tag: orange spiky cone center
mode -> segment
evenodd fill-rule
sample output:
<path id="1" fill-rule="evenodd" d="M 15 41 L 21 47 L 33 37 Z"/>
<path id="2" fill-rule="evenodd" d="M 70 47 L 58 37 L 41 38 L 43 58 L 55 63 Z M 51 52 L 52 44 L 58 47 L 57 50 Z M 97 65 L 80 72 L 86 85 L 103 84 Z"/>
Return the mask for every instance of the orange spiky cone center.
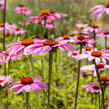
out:
<path id="1" fill-rule="evenodd" d="M 33 44 L 35 42 L 31 39 L 26 39 L 22 41 L 22 45 L 27 46 Z"/>
<path id="2" fill-rule="evenodd" d="M 27 85 L 33 83 L 33 79 L 30 77 L 25 77 L 21 79 L 21 83 L 25 85 Z"/>
<path id="3" fill-rule="evenodd" d="M 59 44 L 57 41 L 51 40 L 46 40 L 48 41 L 44 41 L 43 44 L 45 47 L 46 45 L 53 46 Z"/>
<path id="4" fill-rule="evenodd" d="M 70 35 L 64 35 L 63 38 L 65 39 L 69 39 L 70 37 Z"/>
<path id="5" fill-rule="evenodd" d="M 102 53 L 98 51 L 94 51 L 90 54 L 95 57 L 99 57 L 103 54 Z"/>
<path id="6" fill-rule="evenodd" d="M 41 12 L 40 10 L 40 15 L 45 15 L 49 16 L 50 15 L 50 11 L 48 10 L 42 10 Z"/>
<path id="7" fill-rule="evenodd" d="M 104 4 L 106 5 L 104 6 L 109 7 L 109 1 Z"/>

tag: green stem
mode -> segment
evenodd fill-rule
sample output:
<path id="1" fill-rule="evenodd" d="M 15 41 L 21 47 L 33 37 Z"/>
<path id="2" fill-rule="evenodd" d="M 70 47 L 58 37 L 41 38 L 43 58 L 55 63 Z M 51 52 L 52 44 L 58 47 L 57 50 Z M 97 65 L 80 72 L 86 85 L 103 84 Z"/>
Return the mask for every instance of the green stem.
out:
<path id="1" fill-rule="evenodd" d="M 29 55 L 29 60 L 30 62 L 33 75 L 34 78 L 35 76 L 34 66 L 33 62 L 32 57 L 33 56 Z"/>
<path id="2" fill-rule="evenodd" d="M 1 94 L 0 99 L 0 109 L 2 109 L 2 91 L 0 91 L 0 96 Z"/>
<path id="3" fill-rule="evenodd" d="M 98 96 L 99 98 L 99 109 L 100 109 L 101 104 L 100 103 L 100 92 Z"/>
<path id="4" fill-rule="evenodd" d="M 11 60 L 9 60 L 8 63 L 8 76 L 10 74 L 10 70 L 11 64 Z"/>
<path id="5" fill-rule="evenodd" d="M 43 34 L 44 38 L 48 39 L 47 35 L 45 38 L 46 29 L 46 25 L 47 21 L 45 17 L 44 22 Z"/>
<path id="6" fill-rule="evenodd" d="M 96 36 L 95 29 L 93 33 L 93 38 L 95 42 L 94 45 L 94 49 L 96 46 Z"/>
<path id="7" fill-rule="evenodd" d="M 107 49 L 107 37 L 105 37 L 105 49 Z"/>
<path id="8" fill-rule="evenodd" d="M 97 109 L 97 94 L 95 92 L 95 109 Z"/>
<path id="9" fill-rule="evenodd" d="M 26 93 L 26 109 L 30 109 L 29 104 L 29 93 Z"/>
<path id="10" fill-rule="evenodd" d="M 44 71 L 43 73 L 44 67 L 44 62 L 45 61 L 41 60 L 41 70 L 40 74 L 44 83 L 45 80 L 44 77 Z M 44 89 L 43 92 L 44 96 L 42 102 L 44 106 L 45 104 L 46 99 L 45 101 L 46 96 L 46 93 Z"/>
<path id="11" fill-rule="evenodd" d="M 38 101 L 39 97 L 37 92 L 36 94 L 37 102 L 37 109 L 41 109 L 40 108 L 39 99 Z"/>
<path id="12" fill-rule="evenodd" d="M 50 96 L 51 84 L 51 80 L 52 70 L 53 58 L 53 52 L 51 50 L 49 53 L 49 75 L 48 80 L 49 78 L 48 83 L 48 104 L 47 109 L 50 109 Z"/>
<path id="13" fill-rule="evenodd" d="M 77 81 L 76 90 L 75 101 L 75 105 L 74 109 L 77 109 L 77 105 L 78 93 L 79 84 L 80 76 L 80 72 L 81 60 L 79 60 L 78 65 L 78 72 Z M 80 55 L 82 52 L 82 45 L 80 45 Z"/>
<path id="14" fill-rule="evenodd" d="M 104 92 L 102 84 L 100 78 L 98 67 L 96 64 L 95 59 L 94 62 L 97 75 L 98 80 L 100 85 L 101 90 L 102 98 L 103 109 L 105 109 L 105 105 L 104 96 Z"/>
<path id="15" fill-rule="evenodd" d="M 92 82 L 94 82 L 94 76 L 93 73 L 95 72 L 92 72 Z M 92 101 L 91 99 L 93 105 L 93 94 L 91 94 L 92 96 Z"/>
<path id="16" fill-rule="evenodd" d="M 35 76 L 34 66 L 33 62 L 32 57 L 33 56 L 29 55 L 29 58 L 32 70 L 33 76 L 34 78 Z M 40 109 L 40 106 L 38 98 L 38 93 L 36 93 L 37 103 L 37 108 Z"/>

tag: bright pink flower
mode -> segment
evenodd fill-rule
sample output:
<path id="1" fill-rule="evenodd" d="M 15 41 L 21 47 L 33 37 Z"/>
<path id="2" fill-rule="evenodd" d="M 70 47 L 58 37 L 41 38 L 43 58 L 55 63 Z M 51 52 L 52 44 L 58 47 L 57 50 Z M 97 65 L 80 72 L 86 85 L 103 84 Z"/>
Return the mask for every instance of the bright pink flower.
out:
<path id="1" fill-rule="evenodd" d="M 104 87 L 105 89 L 106 85 L 109 85 L 109 77 L 105 76 L 101 76 L 100 78 L 101 82 L 105 87 Z"/>
<path id="2" fill-rule="evenodd" d="M 96 17 L 96 15 L 98 19 L 102 16 L 105 11 L 107 15 L 108 13 L 109 15 L 109 1 L 104 4 L 106 5 L 97 5 L 89 10 L 90 12 L 93 11 L 94 11 L 91 16 L 92 17 Z"/>
<path id="3" fill-rule="evenodd" d="M 104 29 L 99 27 L 100 26 L 94 25 L 91 26 L 93 27 L 87 27 L 84 29 L 83 30 L 83 31 L 88 32 L 91 34 L 94 32 L 97 34 L 101 34 L 101 33 L 106 31 Z"/>
<path id="4" fill-rule="evenodd" d="M 57 20 L 55 19 L 60 20 L 62 16 L 58 13 L 56 13 L 53 9 L 52 11 L 51 9 L 50 14 L 52 20 Z"/>
<path id="5" fill-rule="evenodd" d="M 4 24 L 2 23 L 0 23 L 0 32 L 3 32 Z"/>
<path id="6" fill-rule="evenodd" d="M 56 39 L 56 41 L 65 42 L 63 43 L 71 42 L 75 42 L 75 38 L 70 36 L 71 35 L 66 35 L 68 34 L 65 35 L 60 37 Z"/>
<path id="7" fill-rule="evenodd" d="M 3 10 L 4 8 L 4 0 L 0 1 L 0 9 Z M 6 9 L 9 9 L 8 3 L 6 3 Z"/>
<path id="8" fill-rule="evenodd" d="M 68 14 L 64 13 L 60 13 L 62 19 L 63 18 L 68 17 Z"/>
<path id="9" fill-rule="evenodd" d="M 88 70 L 89 71 L 93 71 L 95 77 L 96 75 L 97 77 L 96 73 L 97 75 L 95 65 L 93 63 L 92 65 L 88 65 L 81 67 L 82 72 L 83 71 L 87 71 Z M 101 63 L 97 65 L 98 67 L 99 73 L 100 73 L 102 72 L 100 71 L 109 70 L 109 65 Z"/>
<path id="10" fill-rule="evenodd" d="M 21 53 L 24 49 L 25 48 L 29 46 L 29 45 L 36 44 L 40 44 L 42 41 L 39 39 L 26 39 L 22 41 L 21 42 L 19 38 L 17 43 L 13 43 L 8 45 L 8 50 L 10 53 L 11 54 L 17 54 Z"/>
<path id="11" fill-rule="evenodd" d="M 19 5 L 19 6 L 15 8 L 15 10 L 17 14 L 21 14 L 30 15 L 32 12 L 32 10 L 27 8 L 23 5 Z"/>
<path id="12" fill-rule="evenodd" d="M 89 72 L 81 71 L 80 70 L 80 75 L 83 75 L 81 76 L 86 77 L 90 75 L 90 73 Z"/>
<path id="13" fill-rule="evenodd" d="M 59 48 L 63 51 L 64 49 L 72 51 L 74 50 L 74 48 L 71 44 L 61 43 L 58 42 L 54 40 L 47 40 L 43 42 L 42 42 L 39 44 L 33 44 L 25 48 L 24 53 L 25 55 L 34 54 L 38 55 L 38 56 L 42 55 L 47 52 L 51 51 L 52 49 Z"/>
<path id="14" fill-rule="evenodd" d="M 13 32 L 17 27 L 17 25 L 12 23 L 6 23 L 5 26 L 6 30 L 6 34 L 13 34 Z"/>
<path id="15" fill-rule="evenodd" d="M 4 52 L 0 53 L 0 65 L 1 65 L 8 62 L 11 58 L 13 60 L 17 59 L 21 59 L 21 55 L 22 56 L 19 52 L 16 56 L 16 54 L 10 54 L 10 52 L 8 50 L 7 52 L 3 51 Z"/>
<path id="16" fill-rule="evenodd" d="M 4 87 L 5 85 L 6 84 L 12 82 L 12 78 L 10 76 L 0 75 L 0 87 Z"/>
<path id="17" fill-rule="evenodd" d="M 104 38 L 109 38 L 109 32 L 105 32 L 107 31 L 103 32 L 101 32 L 103 33 L 96 35 Z"/>
<path id="18" fill-rule="evenodd" d="M 45 20 L 49 22 L 52 22 L 53 18 L 52 20 L 53 17 L 49 14 L 51 14 L 49 10 L 43 10 L 39 12 L 41 13 L 37 16 L 40 18 Z"/>
<path id="19" fill-rule="evenodd" d="M 78 37 L 74 37 L 76 43 L 81 44 L 85 44 L 83 45 L 89 44 L 93 45 L 95 42 L 96 41 L 88 39 L 84 36 L 80 36 Z"/>
<path id="20" fill-rule="evenodd" d="M 100 85 L 97 83 L 90 83 L 86 84 L 84 87 L 83 85 L 83 89 L 84 89 L 89 92 L 92 93 L 100 93 L 101 91 Z"/>
<path id="21" fill-rule="evenodd" d="M 45 19 L 47 22 L 52 22 L 54 20 L 59 20 L 64 17 L 65 17 L 65 16 L 55 12 L 56 11 L 43 10 L 39 12 L 41 13 L 37 16 L 28 17 L 30 18 L 27 20 L 34 22 L 32 23 L 37 23 L 44 24 Z"/>
<path id="22" fill-rule="evenodd" d="M 32 79 L 31 77 L 23 77 L 20 81 L 13 83 L 8 87 L 11 87 L 10 91 L 13 91 L 16 87 L 17 89 L 16 90 L 16 94 L 18 94 L 22 92 L 23 90 L 28 93 L 31 91 L 29 90 L 32 90 L 36 92 L 40 92 L 42 90 L 47 88 L 46 84 L 43 82 L 42 83 L 39 79 L 42 77 L 36 77 Z"/>
<path id="23" fill-rule="evenodd" d="M 28 20 L 34 22 L 32 23 L 40 24 L 44 24 L 44 20 L 38 16 L 31 16 L 33 17 L 29 17 Z"/>
<path id="24" fill-rule="evenodd" d="M 79 52 L 78 51 L 74 51 L 72 52 L 68 52 L 68 57 L 76 58 L 79 54 Z"/>
<path id="25" fill-rule="evenodd" d="M 78 59 L 83 59 L 88 58 L 89 61 L 95 60 L 95 61 L 97 65 L 100 64 L 101 60 L 102 60 L 104 64 L 106 64 L 106 60 L 105 59 L 109 60 L 109 54 L 103 53 L 99 51 L 93 50 L 95 51 L 91 51 L 87 52 L 87 54 L 84 53 L 77 56 Z"/>
<path id="26" fill-rule="evenodd" d="M 104 53 L 108 53 L 109 55 L 109 48 L 107 47 L 106 49 L 102 49 L 101 52 Z"/>
<path id="27" fill-rule="evenodd" d="M 82 49 L 82 53 L 86 53 L 90 51 L 91 51 L 93 46 L 89 46 L 89 44 L 88 44 Z"/>
<path id="28" fill-rule="evenodd" d="M 46 27 L 48 29 L 55 29 L 57 27 L 51 22 L 47 22 Z"/>
<path id="29" fill-rule="evenodd" d="M 18 23 L 22 26 L 26 26 L 30 24 L 30 22 L 19 21 L 21 22 Z"/>
<path id="30" fill-rule="evenodd" d="M 12 30 L 10 30 L 10 34 L 18 35 L 25 34 L 27 31 L 22 28 L 16 28 Z"/>

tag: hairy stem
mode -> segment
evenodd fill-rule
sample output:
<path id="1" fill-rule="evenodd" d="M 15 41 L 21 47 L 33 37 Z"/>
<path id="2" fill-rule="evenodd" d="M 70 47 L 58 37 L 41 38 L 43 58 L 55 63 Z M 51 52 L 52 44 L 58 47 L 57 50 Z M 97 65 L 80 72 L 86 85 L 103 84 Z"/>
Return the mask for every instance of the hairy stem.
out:
<path id="1" fill-rule="evenodd" d="M 105 49 L 107 49 L 107 37 L 105 37 Z"/>
<path id="2" fill-rule="evenodd" d="M 48 80 L 49 78 L 48 83 L 48 104 L 47 109 L 50 109 L 50 96 L 51 84 L 51 80 L 52 70 L 53 58 L 53 52 L 51 50 L 49 53 L 49 75 Z"/>
<path id="3" fill-rule="evenodd" d="M 104 92 L 100 78 L 98 67 L 95 62 L 95 59 L 94 61 L 96 70 L 97 76 L 100 86 L 101 90 L 102 98 L 103 109 L 105 109 L 105 107 L 104 96 Z"/>
<path id="4" fill-rule="evenodd" d="M 26 109 L 30 109 L 29 104 L 29 93 L 26 93 Z"/>
<path id="5" fill-rule="evenodd" d="M 33 62 L 32 57 L 33 56 L 29 55 L 29 60 L 30 62 L 33 75 L 34 78 L 35 76 L 34 66 Z"/>
<path id="6" fill-rule="evenodd" d="M 78 94 L 79 83 L 80 77 L 80 72 L 81 60 L 79 60 L 78 65 L 78 71 L 77 82 L 76 89 L 75 102 L 75 108 L 73 109 L 76 109 L 77 108 L 77 104 Z M 80 55 L 82 52 L 82 45 L 80 45 Z"/>

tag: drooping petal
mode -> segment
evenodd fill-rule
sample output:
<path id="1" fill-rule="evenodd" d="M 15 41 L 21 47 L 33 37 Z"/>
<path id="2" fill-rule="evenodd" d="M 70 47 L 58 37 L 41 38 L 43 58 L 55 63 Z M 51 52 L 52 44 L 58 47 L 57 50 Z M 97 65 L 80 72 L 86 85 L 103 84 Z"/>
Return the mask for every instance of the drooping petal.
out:
<path id="1" fill-rule="evenodd" d="M 97 65 L 100 64 L 100 60 L 101 62 L 100 58 L 95 58 L 95 61 Z"/>
<path id="2" fill-rule="evenodd" d="M 33 83 L 30 85 L 30 86 L 33 91 L 38 92 L 42 90 L 42 88 L 40 88 L 37 84 Z"/>
<path id="3" fill-rule="evenodd" d="M 28 93 L 30 90 L 30 85 L 24 85 L 23 87 L 26 92 Z"/>
<path id="4" fill-rule="evenodd" d="M 16 89 L 16 94 L 18 94 L 23 91 L 24 87 L 22 86 L 21 86 Z"/>

